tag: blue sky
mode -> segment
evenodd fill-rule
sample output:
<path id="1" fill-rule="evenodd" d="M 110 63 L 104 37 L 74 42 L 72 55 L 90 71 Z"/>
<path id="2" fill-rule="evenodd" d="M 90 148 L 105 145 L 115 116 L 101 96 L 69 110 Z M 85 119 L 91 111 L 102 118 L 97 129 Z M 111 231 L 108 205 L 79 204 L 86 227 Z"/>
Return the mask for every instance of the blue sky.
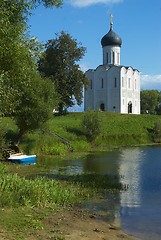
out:
<path id="1" fill-rule="evenodd" d="M 160 25 L 161 21 L 161 0 L 80 0 L 65 0 L 62 8 L 47 9 L 40 7 L 33 11 L 33 15 L 29 18 L 30 32 L 31 36 L 35 36 L 40 41 L 44 43 L 50 39 L 55 38 L 55 33 L 60 33 L 62 30 L 68 33 L 85 47 L 86 47 L 87 51 L 84 57 L 79 64 L 84 71 L 90 68 L 95 68 L 102 63 L 102 48 L 100 43 L 101 39 L 109 30 L 109 14 L 112 13 L 113 17 L 113 29 L 122 39 L 123 43 L 121 49 L 121 65 L 130 66 L 137 69 L 141 72 L 141 89 L 156 89 L 161 90 L 161 29 Z"/>

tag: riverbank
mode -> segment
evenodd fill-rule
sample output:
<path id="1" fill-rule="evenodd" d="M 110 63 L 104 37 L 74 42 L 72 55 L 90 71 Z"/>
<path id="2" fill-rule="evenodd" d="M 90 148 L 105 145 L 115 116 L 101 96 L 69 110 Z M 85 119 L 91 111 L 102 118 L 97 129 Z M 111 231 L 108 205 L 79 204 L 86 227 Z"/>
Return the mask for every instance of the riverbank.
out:
<path id="1" fill-rule="evenodd" d="M 137 239 L 124 233 L 123 233 L 119 227 L 112 224 L 113 223 L 98 221 L 96 214 L 91 214 L 86 211 L 78 207 L 71 208 L 63 208 L 58 211 L 41 210 L 32 210 L 32 214 L 37 216 L 37 223 L 35 217 L 35 227 L 26 229 L 22 228 L 18 230 L 13 226 L 10 231 L 0 226 L 0 240 L 18 240 L 22 239 L 27 240 L 118 240 L 122 239 L 127 240 L 135 240 Z M 41 224 L 38 222 L 41 217 Z M 27 216 L 30 217 L 30 215 Z"/>
<path id="2" fill-rule="evenodd" d="M 62 176 L 61 180 L 54 180 L 54 185 L 46 178 L 33 177 L 42 173 L 40 173 L 43 168 L 40 164 L 29 166 L 14 165 L 9 163 L 1 164 L 1 186 L 2 186 L 0 194 L 1 198 L 0 219 L 0 239 L 3 240 L 51 240 L 65 240 L 69 239 L 73 240 L 78 239 L 85 239 L 89 240 L 98 239 L 105 239 L 116 240 L 121 238 L 128 239 L 133 239 L 132 237 L 128 236 L 121 231 L 118 226 L 113 226 L 113 222 L 107 222 L 98 220 L 99 217 L 96 212 L 90 213 L 78 204 L 86 199 L 92 199 L 95 195 L 101 196 L 96 190 L 103 187 L 102 182 L 104 182 L 106 188 L 113 188 L 117 187 L 117 177 L 110 180 L 116 180 L 111 186 L 106 179 L 106 177 L 98 176 L 96 178 L 91 175 L 86 175 L 75 177 L 71 179 L 67 176 Z M 51 193 L 55 192 L 54 195 Z"/>
<path id="3" fill-rule="evenodd" d="M 50 215 L 50 218 L 46 220 L 46 223 L 48 227 L 48 234 L 46 231 L 44 238 L 42 239 L 46 239 L 47 235 L 49 236 L 50 234 L 51 239 L 55 237 L 66 240 L 106 240 L 117 240 L 121 239 L 130 240 L 134 240 L 133 236 L 129 236 L 122 232 L 118 227 L 106 222 L 98 221 L 95 214 L 89 214 L 88 212 L 77 207 L 74 207 L 74 208 L 66 210 L 61 210 L 58 212 Z M 54 225 L 54 229 L 53 232 L 51 231 L 52 230 Z"/>

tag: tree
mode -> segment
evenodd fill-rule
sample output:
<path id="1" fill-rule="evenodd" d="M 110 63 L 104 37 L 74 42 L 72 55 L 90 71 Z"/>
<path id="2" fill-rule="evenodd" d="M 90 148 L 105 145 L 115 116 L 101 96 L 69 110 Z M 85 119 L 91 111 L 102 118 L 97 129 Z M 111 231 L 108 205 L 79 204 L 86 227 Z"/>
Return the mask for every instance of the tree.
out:
<path id="1" fill-rule="evenodd" d="M 96 112 L 92 110 L 88 110 L 86 113 L 85 111 L 82 122 L 82 127 L 84 132 L 87 137 L 91 142 L 95 140 L 97 136 L 101 133 L 101 125 L 99 116 L 99 112 L 97 110 Z"/>
<path id="2" fill-rule="evenodd" d="M 156 143 L 161 143 L 161 119 L 159 119 L 154 123 L 153 132 L 153 138 Z"/>
<path id="3" fill-rule="evenodd" d="M 39 50 L 40 44 L 28 38 L 28 36 L 25 32 L 27 29 L 27 19 L 31 9 L 39 4 L 42 4 L 47 7 L 55 6 L 57 7 L 63 4 L 61 0 L 9 0 L 0 0 L 0 73 L 0 114 L 13 116 L 19 128 L 19 136 L 21 136 L 27 131 L 32 130 L 40 126 L 43 122 L 47 120 L 53 107 L 55 106 L 57 99 L 54 86 L 51 81 L 46 82 L 37 72 L 36 58 L 39 54 Z"/>
<path id="4" fill-rule="evenodd" d="M 45 46 L 46 49 L 43 54 L 39 61 L 39 66 L 38 68 L 42 76 L 44 76 L 51 79 L 55 84 L 56 89 L 60 97 L 59 112 L 62 113 L 64 107 L 71 107 L 75 104 L 75 100 L 78 105 L 82 104 L 82 99 L 83 85 L 87 85 L 87 79 L 84 73 L 80 69 L 79 65 L 76 63 L 85 55 L 85 48 L 78 44 L 75 39 L 74 39 L 68 34 L 62 31 L 60 34 L 56 34 L 56 38 L 48 41 Z"/>
<path id="5" fill-rule="evenodd" d="M 155 90 L 142 90 L 140 94 L 141 102 L 141 113 L 146 114 L 144 113 L 156 114 L 157 112 L 157 108 L 159 104 L 160 99 L 160 95 L 159 91 Z"/>
<path id="6" fill-rule="evenodd" d="M 52 108 L 57 106 L 57 95 L 55 91 L 53 83 L 52 83 L 41 78 L 38 75 L 33 78 L 33 81 L 31 85 L 27 88 L 25 87 L 21 95 L 20 99 L 19 104 L 17 104 L 16 112 L 14 117 L 17 125 L 19 129 L 18 138 L 18 140 L 27 132 L 38 128 L 51 117 L 52 113 Z"/>

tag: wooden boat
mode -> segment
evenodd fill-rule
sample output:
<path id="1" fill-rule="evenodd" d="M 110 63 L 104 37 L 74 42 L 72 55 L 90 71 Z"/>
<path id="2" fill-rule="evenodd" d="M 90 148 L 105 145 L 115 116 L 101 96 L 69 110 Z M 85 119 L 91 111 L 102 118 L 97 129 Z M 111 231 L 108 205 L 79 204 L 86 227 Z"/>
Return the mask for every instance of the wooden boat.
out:
<path id="1" fill-rule="evenodd" d="M 14 163 L 25 164 L 29 165 L 32 164 L 36 164 L 36 155 L 32 155 L 16 154 L 12 154 L 14 155 L 9 155 L 11 156 L 7 159 L 10 161 Z"/>

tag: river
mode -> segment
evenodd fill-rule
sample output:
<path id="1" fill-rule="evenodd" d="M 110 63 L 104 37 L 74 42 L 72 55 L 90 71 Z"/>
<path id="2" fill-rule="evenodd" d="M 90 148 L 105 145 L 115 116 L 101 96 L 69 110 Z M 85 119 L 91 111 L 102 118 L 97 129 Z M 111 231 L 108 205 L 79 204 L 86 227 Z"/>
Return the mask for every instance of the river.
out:
<path id="1" fill-rule="evenodd" d="M 131 234 L 143 240 L 161 240 L 161 146 L 149 146 L 147 147 L 123 148 L 124 149 L 115 150 L 107 152 L 91 154 L 81 159 L 56 162 L 53 167 L 53 174 L 60 172 L 62 169 L 70 174 L 86 173 L 113 174 L 119 176 L 121 183 L 128 185 L 128 189 L 126 191 L 122 191 L 117 194 L 114 199 L 110 194 L 105 195 L 100 201 L 94 200 L 84 203 L 83 205 L 92 211 L 96 211 L 101 221 L 110 220 L 116 221 L 126 233 Z"/>

